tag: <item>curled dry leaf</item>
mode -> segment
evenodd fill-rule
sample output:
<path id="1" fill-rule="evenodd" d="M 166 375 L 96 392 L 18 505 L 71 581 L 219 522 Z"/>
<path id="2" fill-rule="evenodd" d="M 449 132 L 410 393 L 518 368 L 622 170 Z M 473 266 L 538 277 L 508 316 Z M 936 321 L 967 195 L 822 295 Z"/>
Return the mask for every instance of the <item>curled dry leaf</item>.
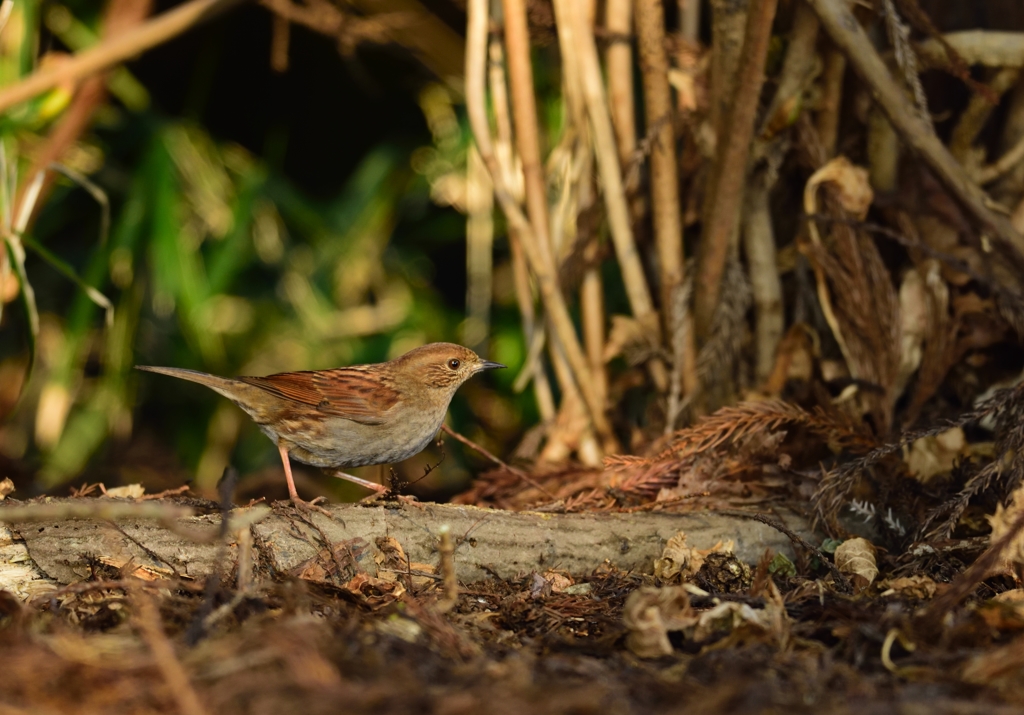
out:
<path id="1" fill-rule="evenodd" d="M 782 597 L 773 585 L 769 586 L 765 608 L 759 609 L 747 604 L 730 601 L 721 603 L 706 611 L 698 612 L 692 608 L 687 593 L 688 586 L 643 587 L 630 594 L 624 605 L 623 618 L 629 633 L 625 644 L 638 657 L 653 658 L 672 654 L 672 647 L 667 634 L 672 631 L 681 631 L 686 638 L 698 643 L 722 635 L 743 639 L 768 640 L 783 646 L 788 641 L 789 623 Z"/>
<path id="2" fill-rule="evenodd" d="M 142 485 L 136 483 L 108 489 L 104 492 L 103 496 L 111 498 L 115 498 L 138 499 L 145 494 L 145 490 Z"/>
<path id="3" fill-rule="evenodd" d="M 763 609 L 756 609 L 747 604 L 731 602 L 722 602 L 710 610 L 701 613 L 693 630 L 691 636 L 694 641 L 700 642 L 716 634 L 724 632 L 730 633 L 740 628 L 747 628 L 759 633 L 768 633 L 771 629 L 771 619 L 767 611 Z"/>
<path id="4" fill-rule="evenodd" d="M 567 573 L 550 569 L 542 574 L 543 578 L 550 585 L 552 593 L 562 593 L 574 585 L 574 581 Z"/>
<path id="5" fill-rule="evenodd" d="M 928 335 L 931 322 L 930 318 L 931 302 L 925 277 L 915 268 L 911 268 L 905 275 L 900 286 L 899 295 L 901 330 L 900 360 L 895 389 L 897 394 L 901 394 L 908 383 L 911 376 L 920 366 L 923 358 L 923 345 Z M 935 261 L 935 269 L 937 273 L 937 261 Z"/>
<path id="6" fill-rule="evenodd" d="M 395 581 L 401 579 L 411 584 L 415 587 L 422 587 L 435 582 L 431 575 L 436 574 L 436 567 L 431 564 L 409 561 L 401 544 L 392 537 L 381 537 L 376 541 L 379 551 L 373 558 L 378 567 L 378 577 L 384 581 Z"/>
<path id="7" fill-rule="evenodd" d="M 340 588 L 349 594 L 358 602 L 374 610 L 380 609 L 391 605 L 400 599 L 406 592 L 404 585 L 399 581 L 390 581 L 380 578 L 375 578 L 364 572 L 357 574 Z"/>
<path id="8" fill-rule="evenodd" d="M 937 585 L 931 578 L 923 575 L 910 576 L 884 580 L 879 583 L 879 588 L 884 589 L 880 595 L 884 597 L 893 596 L 910 599 L 924 600 L 931 599 L 936 593 Z"/>
<path id="9" fill-rule="evenodd" d="M 804 197 L 805 207 L 810 215 L 817 212 L 816 190 L 821 184 L 830 183 L 835 190 L 835 196 L 844 210 L 861 218 L 865 216 L 874 198 L 867 169 L 854 165 L 843 155 L 831 160 L 812 175 L 806 184 Z"/>
<path id="10" fill-rule="evenodd" d="M 645 586 L 631 593 L 627 598 L 623 608 L 623 619 L 628 632 L 626 646 L 640 658 L 655 658 L 672 654 L 672 647 L 668 637 L 668 631 L 681 630 L 696 621 L 697 617 L 690 604 L 689 597 L 685 589 L 678 586 L 660 588 Z"/>
<path id="11" fill-rule="evenodd" d="M 866 588 L 872 584 L 878 575 L 874 546 L 867 540 L 863 538 L 855 538 L 843 542 L 837 548 L 834 555 L 837 568 L 843 573 L 849 575 L 855 587 L 859 590 Z"/>
<path id="12" fill-rule="evenodd" d="M 951 471 L 957 459 L 968 446 L 962 427 L 954 427 L 944 432 L 917 440 L 904 450 L 904 461 L 912 474 L 921 482 L 927 482 L 934 477 Z"/>
<path id="13" fill-rule="evenodd" d="M 977 613 L 989 627 L 999 631 L 1020 630 L 1024 629 L 1024 589 L 1010 589 L 997 595 L 979 607 Z"/>
<path id="14" fill-rule="evenodd" d="M 684 532 L 679 532 L 669 540 L 663 551 L 662 556 L 655 561 L 654 566 L 655 576 L 665 582 L 674 581 L 680 582 L 693 577 L 701 568 L 707 556 L 712 553 L 732 554 L 734 547 L 734 542 L 730 541 L 724 543 L 720 541 L 711 548 L 704 550 L 686 546 L 687 537 Z"/>

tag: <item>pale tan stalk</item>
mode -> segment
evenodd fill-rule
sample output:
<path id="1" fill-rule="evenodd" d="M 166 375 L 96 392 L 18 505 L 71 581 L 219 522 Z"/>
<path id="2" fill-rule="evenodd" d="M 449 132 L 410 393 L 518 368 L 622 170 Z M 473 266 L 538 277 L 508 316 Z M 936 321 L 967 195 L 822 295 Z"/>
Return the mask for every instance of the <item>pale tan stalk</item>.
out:
<path id="1" fill-rule="evenodd" d="M 605 315 L 602 280 L 598 268 L 588 268 L 584 275 L 580 290 L 581 312 L 584 341 L 588 359 L 596 381 L 595 386 L 603 401 L 607 401 L 607 376 L 603 357 L 605 342 Z"/>
<path id="2" fill-rule="evenodd" d="M 846 69 L 846 59 L 844 54 L 838 49 L 831 45 L 825 54 L 821 83 L 822 88 L 818 111 L 815 123 L 821 143 L 825 150 L 825 156 L 830 157 L 834 156 L 838 132 L 839 114 L 842 100 L 843 80 Z"/>
<path id="3" fill-rule="evenodd" d="M 467 111 L 474 136 L 482 158 L 490 173 L 495 186 L 495 194 L 514 232 L 510 234 L 518 239 L 531 269 L 535 274 L 543 303 L 557 339 L 562 345 L 597 433 L 604 439 L 611 437 L 612 433 L 599 396 L 593 388 L 594 381 L 593 374 L 578 340 L 572 320 L 563 298 L 550 254 L 542 250 L 528 218 L 524 214 L 506 186 L 494 154 L 486 112 L 484 95 L 487 40 L 487 0 L 470 0 L 467 7 L 466 80 Z"/>
<path id="4" fill-rule="evenodd" d="M 691 43 L 696 43 L 699 41 L 701 0 L 679 0 L 680 25 L 682 38 Z"/>
<path id="5" fill-rule="evenodd" d="M 508 74 L 510 86 L 512 115 L 518 152 L 522 165 L 527 213 L 540 250 L 546 254 L 545 259 L 553 271 L 555 263 L 549 231 L 548 210 L 538 125 L 525 0 L 503 0 Z"/>
<path id="6" fill-rule="evenodd" d="M 958 119 L 949 139 L 949 151 L 960 162 L 966 164 L 968 158 L 977 137 L 998 105 L 992 101 L 992 97 L 978 93 L 974 93 Z M 991 93 L 997 97 L 1001 97 L 1016 85 L 1021 73 L 1020 68 L 1002 68 L 995 71 L 988 83 Z"/>
<path id="7" fill-rule="evenodd" d="M 637 142 L 635 115 L 632 49 L 630 39 L 632 31 L 632 10 L 630 0 L 607 0 L 606 11 L 606 28 L 611 37 L 605 54 L 607 69 L 609 106 L 619 149 L 619 159 L 623 167 L 629 167 L 635 154 Z"/>
<path id="8" fill-rule="evenodd" d="M 668 60 L 665 48 L 664 16 L 660 0 L 636 0 L 636 24 L 640 63 L 643 79 L 646 126 L 646 135 L 653 138 L 650 156 L 651 190 L 655 241 L 659 258 L 661 301 L 665 333 L 671 334 L 678 319 L 672 314 L 673 297 L 683 279 L 683 258 L 682 227 L 674 129 L 672 122 L 672 101 L 668 78 Z"/>
<path id="9" fill-rule="evenodd" d="M 502 0 L 505 11 L 505 30 L 512 95 L 512 113 L 519 153 L 522 163 L 527 210 L 534 231 L 546 253 L 556 276 L 561 232 L 552 234 L 552 218 L 548 203 L 545 177 L 541 154 L 525 6 L 522 0 Z M 548 345 L 555 376 L 562 393 L 559 411 L 566 416 L 557 420 L 559 424 L 576 425 L 579 413 L 586 411 L 575 377 L 566 359 L 562 345 L 554 338 Z M 563 53 L 563 71 L 568 79 L 563 84 L 566 101 L 570 110 L 570 135 L 579 125 L 579 111 L 572 111 L 582 105 L 577 84 L 570 79 L 576 75 L 573 53 Z M 553 430 L 548 437 L 548 446 L 541 458 L 549 458 L 554 452 L 558 461 L 563 461 L 572 443 L 582 442 L 590 429 L 584 425 L 571 435 L 561 430 Z"/>
<path id="10" fill-rule="evenodd" d="M 817 54 L 816 47 L 820 24 L 814 11 L 804 2 L 799 2 L 795 8 L 790 37 L 782 67 L 779 74 L 775 93 L 765 117 L 762 132 L 766 129 L 772 134 L 790 125 L 802 109 L 803 97 L 813 77 Z"/>
<path id="11" fill-rule="evenodd" d="M 747 199 L 743 223 L 743 236 L 755 309 L 755 373 L 759 382 L 766 380 L 774 367 L 776 351 L 784 330 L 784 320 L 781 283 L 778 272 L 776 244 L 769 206 L 770 183 L 768 178 L 762 174 L 752 182 Z"/>
<path id="12" fill-rule="evenodd" d="M 487 337 L 490 333 L 490 313 L 493 279 L 493 242 L 494 234 L 493 211 L 493 189 L 489 175 L 475 147 L 470 147 L 467 157 L 466 198 L 467 219 L 466 223 L 467 267 L 466 321 L 463 333 L 465 344 L 478 353 L 485 353 Z"/>
<path id="13" fill-rule="evenodd" d="M 571 0 L 557 0 L 565 5 L 563 12 L 568 21 L 559 27 L 559 33 L 572 33 L 565 36 L 576 49 L 585 100 L 590 122 L 601 181 L 605 199 L 611 236 L 616 252 L 626 291 L 634 317 L 654 331 L 659 329 L 649 290 L 631 229 L 616 144 L 608 109 L 593 31 L 587 22 L 584 9 Z"/>
<path id="14" fill-rule="evenodd" d="M 516 187 L 520 175 L 515 165 L 515 158 L 512 146 L 512 132 L 504 66 L 504 54 L 501 42 L 497 37 L 492 37 L 489 44 L 489 84 L 496 131 L 495 156 L 507 187 Z M 513 235 L 514 228 L 508 226 L 515 293 L 521 315 L 524 339 L 527 346 L 532 344 L 537 330 L 533 288 L 531 286 L 528 267 L 518 237 Z M 542 359 L 530 360 L 528 379 L 532 380 L 538 411 L 542 422 L 549 423 L 554 419 L 556 408 L 549 380 Z M 513 195 L 517 196 L 520 192 L 512 188 Z"/>

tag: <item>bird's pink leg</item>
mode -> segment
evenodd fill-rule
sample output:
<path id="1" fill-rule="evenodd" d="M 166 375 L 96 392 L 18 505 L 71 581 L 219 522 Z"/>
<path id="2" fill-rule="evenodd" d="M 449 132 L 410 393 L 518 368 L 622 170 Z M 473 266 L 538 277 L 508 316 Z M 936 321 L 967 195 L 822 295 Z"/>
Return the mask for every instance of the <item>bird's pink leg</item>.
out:
<path id="1" fill-rule="evenodd" d="M 295 486 L 290 464 L 290 460 L 287 449 L 282 443 L 278 445 L 283 465 L 288 487 L 290 499 L 295 506 L 301 508 L 314 508 L 330 517 L 330 513 L 316 505 L 317 502 L 325 498 L 319 497 L 310 502 L 301 499 L 298 494 Z"/>
<path id="2" fill-rule="evenodd" d="M 358 485 L 374 491 L 380 493 L 387 491 L 387 487 L 379 483 L 363 479 L 346 473 L 339 470 L 335 470 L 327 473 L 332 477 L 346 480 Z"/>

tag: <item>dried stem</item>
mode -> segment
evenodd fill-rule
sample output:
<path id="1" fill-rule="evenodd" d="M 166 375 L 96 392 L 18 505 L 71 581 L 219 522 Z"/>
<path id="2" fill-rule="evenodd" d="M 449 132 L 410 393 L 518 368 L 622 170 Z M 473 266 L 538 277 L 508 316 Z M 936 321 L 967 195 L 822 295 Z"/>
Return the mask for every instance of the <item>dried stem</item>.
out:
<path id="1" fill-rule="evenodd" d="M 630 0 L 608 0 L 606 6 L 606 28 L 611 38 L 605 54 L 606 58 L 609 106 L 618 144 L 621 166 L 627 166 L 632 159 L 636 150 L 636 132 L 634 94 L 632 49 L 630 41 L 632 30 L 632 13 Z"/>
<path id="2" fill-rule="evenodd" d="M 679 200 L 679 183 L 677 171 L 675 135 L 672 122 L 672 100 L 668 80 L 668 60 L 665 48 L 665 35 L 663 9 L 660 0 L 636 0 L 636 26 L 640 63 L 643 79 L 646 131 L 653 140 L 650 157 L 652 210 L 656 244 L 659 261 L 661 301 L 666 333 L 671 334 L 675 322 L 671 313 L 672 297 L 683 279 L 682 221 Z"/>
<path id="3" fill-rule="evenodd" d="M 770 184 L 768 176 L 761 174 L 752 183 L 746 203 L 743 224 L 743 236 L 756 315 L 755 373 L 758 381 L 766 380 L 774 367 L 776 351 L 785 329 L 782 299 L 782 287 L 776 259 L 777 250 L 769 205 Z"/>
<path id="4" fill-rule="evenodd" d="M 690 43 L 697 43 L 699 38 L 701 11 L 701 0 L 679 0 L 680 20 L 681 36 Z"/>
<path id="5" fill-rule="evenodd" d="M 816 128 L 827 159 L 834 155 L 838 133 L 839 113 L 842 101 L 843 81 L 846 69 L 846 59 L 844 54 L 834 46 L 830 46 L 825 55 L 821 82 L 822 86 L 819 104 L 819 111 L 816 118 Z"/>
<path id="6" fill-rule="evenodd" d="M 191 0 L 133 29 L 76 54 L 66 62 L 54 63 L 38 70 L 20 82 L 0 91 L 0 114 L 16 105 L 62 84 L 73 84 L 86 77 L 131 58 L 184 32 L 194 26 L 210 19 L 239 3 L 242 0 Z"/>
<path id="7" fill-rule="evenodd" d="M 549 234 L 548 211 L 543 163 L 542 162 L 526 11 L 525 0 L 503 0 L 505 16 L 505 36 L 513 122 L 518 152 L 522 165 L 527 213 L 538 245 L 550 267 L 555 268 L 555 259 Z"/>
<path id="8" fill-rule="evenodd" d="M 982 225 L 996 236 L 1006 249 L 1006 257 L 1016 266 L 1024 265 L 1024 240 L 1007 218 L 992 211 L 989 207 L 991 200 L 980 187 L 967 176 L 964 169 L 955 159 L 907 97 L 903 88 L 893 79 L 870 39 L 845 2 L 838 0 L 807 0 L 815 10 L 823 26 L 857 72 L 872 90 L 875 100 L 889 118 L 905 143 L 916 151 L 926 162 L 945 186 Z"/>
<path id="9" fill-rule="evenodd" d="M 976 93 L 971 96 L 967 106 L 961 114 L 951 135 L 949 143 L 950 152 L 960 163 L 965 163 L 978 135 L 996 108 L 991 97 Z M 1000 97 L 1015 86 L 1021 73 L 1019 68 L 1004 68 L 996 71 L 987 86 L 996 97 Z"/>
<path id="10" fill-rule="evenodd" d="M 605 341 L 605 312 L 602 281 L 599 269 L 590 267 L 584 275 L 580 290 L 581 315 L 584 340 L 587 356 L 596 379 L 595 388 L 599 391 L 602 401 L 607 400 L 607 375 L 603 356 Z"/>
<path id="11" fill-rule="evenodd" d="M 1017 165 L 1024 160 L 1024 137 L 1021 137 L 1016 144 L 991 165 L 986 166 L 979 170 L 978 175 L 978 179 L 979 183 L 984 184 L 991 183 L 1010 171 Z"/>
<path id="12" fill-rule="evenodd" d="M 519 176 L 512 147 L 512 130 L 504 67 L 504 54 L 501 42 L 497 37 L 492 37 L 489 43 L 489 82 L 496 132 L 495 157 L 508 187 L 516 185 Z M 513 271 L 514 287 L 522 321 L 524 338 L 527 345 L 532 345 L 537 329 L 534 302 L 534 294 L 530 282 L 528 267 L 518 237 L 514 235 L 515 228 L 510 225 L 508 229 Z M 555 405 L 548 377 L 541 357 L 530 361 L 528 379 L 532 379 L 537 406 L 542 422 L 546 423 L 554 419 Z"/>
<path id="13" fill-rule="evenodd" d="M 467 7 L 466 80 L 467 111 L 475 140 L 495 186 L 495 194 L 512 228 L 510 233 L 522 248 L 529 265 L 536 277 L 542 300 L 556 335 L 572 368 L 596 431 L 604 440 L 612 435 L 602 402 L 593 387 L 594 379 L 577 337 L 573 323 L 560 289 L 550 253 L 545 254 L 539 246 L 531 225 L 507 187 L 494 154 L 487 118 L 484 95 L 488 13 L 487 0 L 471 0 Z"/>
<path id="14" fill-rule="evenodd" d="M 551 236 L 544 169 L 541 154 L 525 2 L 521 0 L 503 0 L 505 15 L 505 32 L 512 103 L 512 114 L 523 175 L 527 211 L 539 248 L 553 275 L 557 275 L 557 260 Z M 580 390 L 591 390 L 595 402 L 604 404 L 591 384 L 581 384 L 581 374 L 576 374 L 563 355 L 564 347 L 556 340 L 550 346 L 556 377 L 563 392 L 562 409 L 577 410 L 581 401 Z"/>
<path id="15" fill-rule="evenodd" d="M 742 203 L 747 164 L 757 104 L 764 78 L 765 59 L 778 0 L 754 0 L 747 21 L 747 29 L 731 108 L 717 147 L 717 169 L 711 189 L 713 200 L 703 234 L 698 261 L 694 316 L 698 344 L 707 339 L 718 302 L 724 272 Z"/>
<path id="16" fill-rule="evenodd" d="M 819 30 L 819 22 L 813 11 L 805 3 L 801 2 L 796 4 L 789 42 L 782 68 L 779 74 L 777 88 L 768 110 L 765 114 L 764 128 L 772 133 L 792 124 L 802 107 L 804 94 L 813 75 L 817 53 L 816 46 Z"/>
<path id="17" fill-rule="evenodd" d="M 632 232 L 612 124 L 605 95 L 600 65 L 592 29 L 588 24 L 585 11 L 574 2 L 566 2 L 566 16 L 569 21 L 559 26 L 559 32 L 571 33 L 572 44 L 576 47 L 584 95 L 591 126 L 601 181 L 605 199 L 610 231 L 620 267 L 626 291 L 634 317 L 653 330 L 657 330 L 657 319 L 641 261 Z"/>

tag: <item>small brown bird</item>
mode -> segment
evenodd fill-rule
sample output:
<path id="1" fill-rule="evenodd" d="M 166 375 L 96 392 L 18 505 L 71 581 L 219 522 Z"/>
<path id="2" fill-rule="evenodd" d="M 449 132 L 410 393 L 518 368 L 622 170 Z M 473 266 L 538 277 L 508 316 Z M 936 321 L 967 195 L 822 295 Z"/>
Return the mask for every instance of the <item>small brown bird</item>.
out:
<path id="1" fill-rule="evenodd" d="M 166 367 L 135 366 L 140 369 L 200 383 L 225 396 L 245 411 L 279 449 L 292 502 L 298 506 L 308 505 L 297 495 L 288 456 L 308 465 L 333 469 L 398 462 L 421 452 L 439 431 L 454 393 L 467 379 L 485 370 L 506 367 L 499 363 L 486 361 L 467 348 L 449 343 L 426 344 L 388 362 L 323 370 L 282 373 L 261 377 L 224 378 L 192 370 Z M 382 491 L 383 486 L 339 472 L 336 476 Z"/>

